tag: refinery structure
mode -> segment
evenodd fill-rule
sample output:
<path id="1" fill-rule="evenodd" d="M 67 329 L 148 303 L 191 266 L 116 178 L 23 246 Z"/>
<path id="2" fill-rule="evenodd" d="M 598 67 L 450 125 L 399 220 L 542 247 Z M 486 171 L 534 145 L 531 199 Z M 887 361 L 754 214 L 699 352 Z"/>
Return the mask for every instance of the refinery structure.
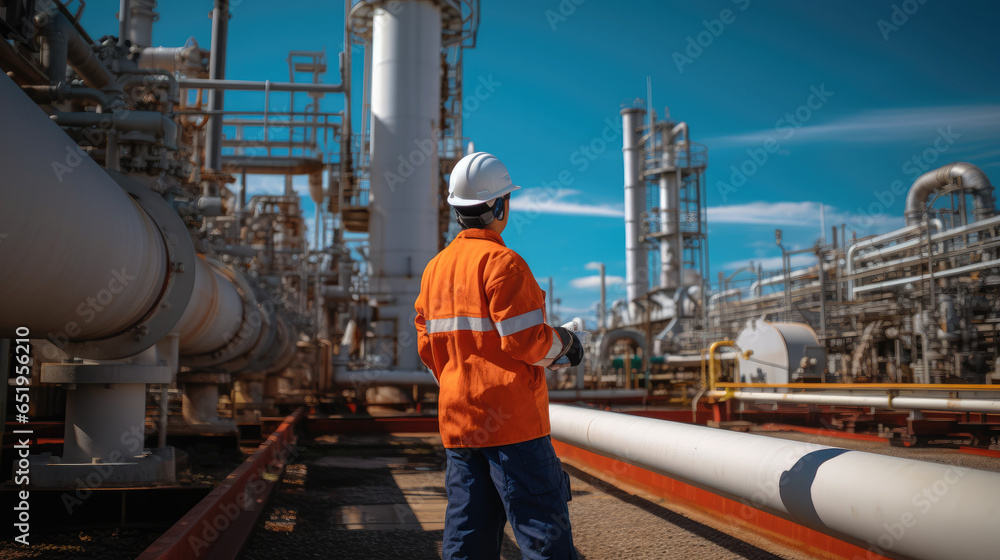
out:
<path id="1" fill-rule="evenodd" d="M 330 413 L 377 404 L 402 410 L 434 409 L 436 382 L 417 356 L 413 306 L 425 265 L 456 232 L 445 200 L 450 170 L 470 148 L 463 134 L 463 51 L 475 47 L 480 15 L 476 0 L 345 1 L 344 53 L 290 51 L 288 75 L 248 81 L 226 78 L 228 1 L 214 0 L 211 45 L 157 46 L 155 0 L 121 0 L 119 31 L 99 38 L 79 24 L 79 14 L 58 1 L 7 2 L 0 7 L 0 90 L 4 145 L 0 152 L 0 372 L 30 378 L 30 417 L 63 421 L 62 450 L 30 455 L 30 485 L 41 488 L 73 488 L 99 463 L 116 465 L 100 483 L 108 487 L 173 483 L 176 479 L 175 438 L 225 436 L 305 404 Z M 710 406 L 721 424 L 743 411 L 843 407 L 830 417 L 836 426 L 880 424 L 898 440 L 918 444 L 934 436 L 987 447 L 1000 429 L 1000 404 L 989 386 L 1000 381 L 1000 219 L 990 178 L 972 163 L 954 162 L 925 173 L 908 188 L 903 228 L 858 238 L 832 223 L 828 238 L 802 251 L 782 251 L 788 264 L 779 270 L 746 269 L 713 277 L 710 268 L 705 177 L 709 150 L 697 140 L 697 123 L 675 121 L 640 100 L 607 110 L 621 117 L 626 298 L 602 303 L 585 364 L 549 377 L 552 401 L 659 403 L 689 411 Z M 283 175 L 285 194 L 247 196 L 248 175 Z M 308 224 L 292 181 L 304 175 L 317 212 Z M 228 109 L 227 92 L 257 92 L 260 110 Z M 30 371 L 18 370 L 18 346 L 31 341 Z M 18 412 L 16 386 L 7 387 L 5 419 Z M 363 81 L 351 80 L 355 49 L 363 49 Z M 811 254 L 815 263 L 792 270 L 790 256 Z M 930 420 L 937 411 L 967 414 L 964 418 Z M 337 112 L 320 110 L 323 99 L 343 104 Z M 271 110 L 276 97 L 287 100 L 287 110 Z"/>

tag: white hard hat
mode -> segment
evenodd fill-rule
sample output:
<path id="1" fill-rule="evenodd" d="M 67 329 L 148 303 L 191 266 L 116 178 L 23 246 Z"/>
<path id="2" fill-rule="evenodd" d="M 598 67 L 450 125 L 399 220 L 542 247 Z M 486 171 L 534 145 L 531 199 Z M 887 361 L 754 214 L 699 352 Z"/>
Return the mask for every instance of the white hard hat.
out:
<path id="1" fill-rule="evenodd" d="M 509 173 L 503 163 L 493 155 L 483 152 L 477 152 L 465 156 L 457 163 L 450 176 L 448 203 L 455 207 L 471 206 L 490 202 L 520 188 L 512 183 Z"/>

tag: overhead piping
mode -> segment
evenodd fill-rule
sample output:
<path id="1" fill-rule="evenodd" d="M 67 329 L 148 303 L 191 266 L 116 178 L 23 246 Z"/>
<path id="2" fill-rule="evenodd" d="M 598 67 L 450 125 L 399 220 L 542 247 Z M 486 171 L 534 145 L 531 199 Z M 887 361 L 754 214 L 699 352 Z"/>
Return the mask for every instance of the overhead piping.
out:
<path id="1" fill-rule="evenodd" d="M 907 226 L 919 223 L 923 214 L 927 210 L 926 202 L 933 193 L 947 194 L 956 190 L 974 197 L 974 219 L 978 221 L 991 217 L 995 214 L 995 201 L 993 193 L 994 189 L 983 171 L 974 165 L 964 162 L 955 162 L 925 173 L 916 179 L 907 195 L 904 215 Z"/>
<path id="2" fill-rule="evenodd" d="M 212 15 L 212 30 L 209 75 L 211 82 L 224 82 L 229 13 L 229 0 L 215 0 Z M 223 109 L 224 99 L 224 90 L 220 88 L 212 88 L 208 95 L 208 110 L 212 112 L 206 129 L 205 168 L 219 172 L 221 168 L 222 133 L 223 121 L 221 114 L 215 113 Z M 185 84 L 185 80 L 180 82 L 182 87 L 192 87 Z"/>

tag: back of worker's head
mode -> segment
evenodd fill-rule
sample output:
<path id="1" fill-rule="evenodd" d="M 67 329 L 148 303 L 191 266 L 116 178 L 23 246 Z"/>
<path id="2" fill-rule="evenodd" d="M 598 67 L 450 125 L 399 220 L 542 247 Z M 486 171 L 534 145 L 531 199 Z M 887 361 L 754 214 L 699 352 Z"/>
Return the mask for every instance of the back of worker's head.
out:
<path id="1" fill-rule="evenodd" d="M 457 164 L 450 174 L 448 203 L 456 210 L 458 222 L 463 228 L 484 228 L 496 219 L 503 220 L 507 209 L 510 193 L 520 188 L 512 183 L 509 173 L 503 163 L 493 155 L 483 152 L 477 152 L 465 156 Z"/>

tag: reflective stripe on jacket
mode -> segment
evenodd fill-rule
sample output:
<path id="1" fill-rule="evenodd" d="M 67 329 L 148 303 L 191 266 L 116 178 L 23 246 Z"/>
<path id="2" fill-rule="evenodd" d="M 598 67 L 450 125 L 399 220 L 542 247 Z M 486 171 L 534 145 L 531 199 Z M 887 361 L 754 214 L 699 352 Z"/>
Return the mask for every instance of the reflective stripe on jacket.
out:
<path id="1" fill-rule="evenodd" d="M 561 348 L 558 335 L 545 323 L 544 294 L 524 260 L 504 244 L 500 235 L 492 231 L 472 228 L 462 231 L 451 244 L 429 262 L 423 273 L 420 293 L 415 304 L 419 356 L 439 380 L 440 388 L 438 410 L 441 436 L 445 447 L 487 447 L 521 442 L 550 434 L 548 398 L 544 369 L 535 364 L 558 353 Z"/>

